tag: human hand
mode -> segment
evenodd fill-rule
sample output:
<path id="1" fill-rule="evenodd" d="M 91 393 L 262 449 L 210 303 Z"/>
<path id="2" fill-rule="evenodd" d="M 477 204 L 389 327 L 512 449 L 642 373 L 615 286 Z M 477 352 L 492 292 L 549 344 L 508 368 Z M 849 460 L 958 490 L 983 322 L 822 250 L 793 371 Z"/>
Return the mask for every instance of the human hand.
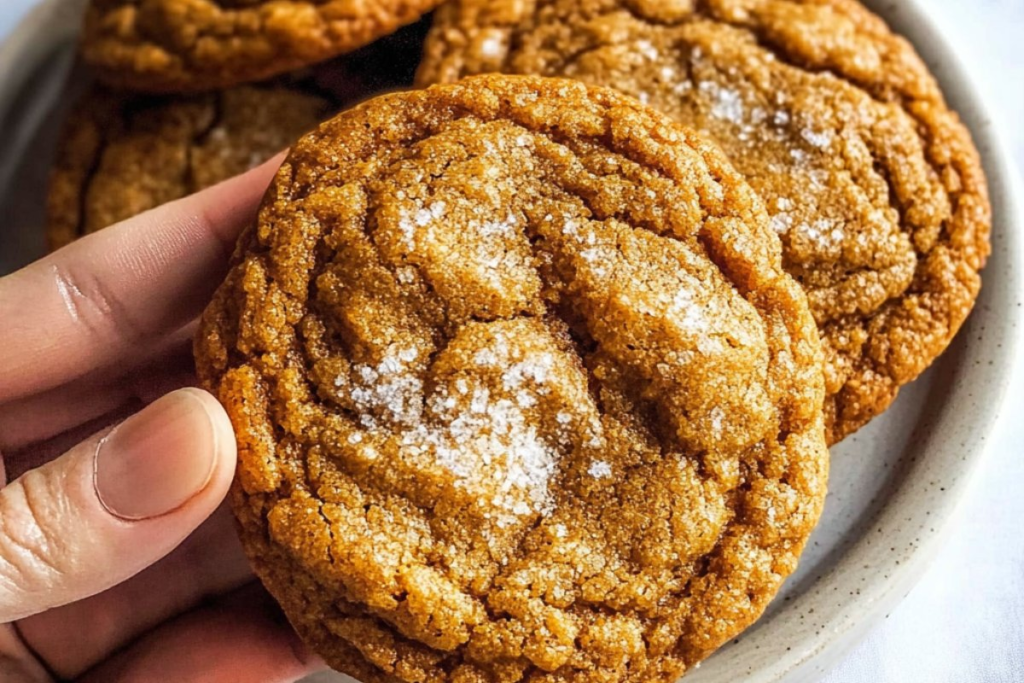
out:
<path id="1" fill-rule="evenodd" d="M 193 387 L 191 344 L 194 321 L 222 278 L 237 235 L 249 220 L 280 158 L 242 177 L 91 235 L 0 281 L 0 486 L 0 558 L 0 681 L 31 683 L 71 678 L 84 681 L 205 681 L 290 682 L 318 667 L 252 577 L 222 501 L 231 483 L 236 459 L 234 434 L 225 412 L 212 396 Z"/>

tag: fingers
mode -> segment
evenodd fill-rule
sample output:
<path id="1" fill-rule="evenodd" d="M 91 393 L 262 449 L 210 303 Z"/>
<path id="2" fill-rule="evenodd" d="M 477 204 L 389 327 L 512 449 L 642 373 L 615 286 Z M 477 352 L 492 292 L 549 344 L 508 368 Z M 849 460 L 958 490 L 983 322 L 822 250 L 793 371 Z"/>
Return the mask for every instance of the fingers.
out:
<path id="1" fill-rule="evenodd" d="M 12 626 L 0 626 L 0 681 L 7 683 L 49 683 L 52 679 L 48 672 L 39 662 L 34 654 L 25 646 Z"/>
<path id="2" fill-rule="evenodd" d="M 126 582 L 91 598 L 43 613 L 19 622 L 20 632 L 30 647 L 55 673 L 64 678 L 73 679 L 152 628 L 209 600 L 252 581 L 252 574 L 234 530 L 234 521 L 226 505 L 222 507 L 169 556 Z M 81 624 L 89 624 L 89 629 L 82 629 Z"/>
<path id="3" fill-rule="evenodd" d="M 191 338 L 195 327 L 190 325 L 186 331 L 188 335 L 176 333 L 155 349 L 152 357 L 146 359 L 140 368 L 121 367 L 118 372 L 102 373 L 96 378 L 90 377 L 34 395 L 9 402 L 0 407 L 0 452 L 10 454 L 58 435 L 128 405 L 134 405 L 136 409 L 171 391 L 196 384 L 191 347 Z"/>
<path id="4" fill-rule="evenodd" d="M 4 406 L 0 412 L 0 452 L 7 454 L 16 452 L 32 444 L 52 438 L 83 423 L 92 421 L 114 411 L 137 396 L 131 379 L 121 381 L 85 382 L 47 391 L 40 395 L 18 400 Z"/>
<path id="5" fill-rule="evenodd" d="M 153 631 L 137 643 L 79 679 L 83 683 L 176 683 L 181 680 L 196 683 L 278 683 L 291 682 L 324 667 L 318 660 L 307 653 L 270 598 L 255 585 L 240 590 L 219 604 L 188 614 Z"/>
<path id="6" fill-rule="evenodd" d="M 186 388 L 162 398 L 101 437 L 93 437 L 52 462 L 26 474 L 0 491 L 0 622 L 17 620 L 94 595 L 130 578 L 174 549 L 217 508 L 229 487 L 235 464 L 235 442 L 231 425 L 221 406 L 208 393 Z"/>
<path id="7" fill-rule="evenodd" d="M 0 403 L 49 389 L 102 367 L 113 365 L 194 318 L 213 294 L 239 232 L 253 218 L 259 200 L 279 162 L 279 158 L 251 172 L 193 196 L 156 209 L 86 237 L 0 281 L 0 347 L 5 350 L 0 356 Z"/>
<path id="8" fill-rule="evenodd" d="M 0 463 L 5 469 L 6 477 L 0 480 L 5 484 L 60 457 L 86 440 L 92 439 L 98 434 L 106 433 L 114 427 L 142 410 L 146 406 L 140 403 L 128 403 L 123 406 L 98 418 L 66 431 L 51 439 L 41 442 L 35 443 L 29 448 L 3 453 Z"/>

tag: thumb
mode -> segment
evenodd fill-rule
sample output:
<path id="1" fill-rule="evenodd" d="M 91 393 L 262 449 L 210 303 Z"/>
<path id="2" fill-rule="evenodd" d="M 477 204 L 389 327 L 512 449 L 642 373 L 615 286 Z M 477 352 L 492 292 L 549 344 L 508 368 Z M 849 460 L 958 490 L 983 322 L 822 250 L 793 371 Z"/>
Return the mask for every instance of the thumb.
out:
<path id="1" fill-rule="evenodd" d="M 217 508 L 229 488 L 235 465 L 235 438 L 225 411 L 209 393 L 185 388 L 165 396 L 102 436 L 98 435 L 76 446 L 62 457 L 28 473 L 0 491 L 0 623 L 16 620 L 97 594 L 135 575 L 173 550 Z"/>

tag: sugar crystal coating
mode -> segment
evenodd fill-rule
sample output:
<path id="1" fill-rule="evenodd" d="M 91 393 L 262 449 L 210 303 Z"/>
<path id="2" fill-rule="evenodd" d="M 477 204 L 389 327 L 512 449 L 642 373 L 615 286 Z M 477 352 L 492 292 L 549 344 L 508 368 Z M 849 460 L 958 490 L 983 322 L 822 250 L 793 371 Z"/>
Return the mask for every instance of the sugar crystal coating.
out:
<path id="1" fill-rule="evenodd" d="M 780 244 L 757 197 L 706 139 L 626 97 L 566 80 L 482 76 L 454 85 L 378 98 L 333 119 L 295 145 L 237 253 L 231 273 L 204 317 L 195 348 L 201 380 L 227 407 L 239 436 L 240 464 L 232 502 L 254 567 L 304 638 L 333 666 L 367 681 L 671 681 L 756 619 L 794 565 L 821 510 L 827 474 L 820 347 L 805 296 L 782 268 Z"/>
<path id="2" fill-rule="evenodd" d="M 452 0 L 438 11 L 419 76 L 421 84 L 453 81 L 466 75 L 494 72 L 563 76 L 618 89 L 714 137 L 769 207 L 772 226 L 783 241 L 785 267 L 806 289 L 825 347 L 829 441 L 839 441 L 888 407 L 902 385 L 914 379 L 944 351 L 971 310 L 982 283 L 979 274 L 989 252 L 990 211 L 984 174 L 968 132 L 946 105 L 936 83 L 911 46 L 855 0 L 711 0 L 702 3 L 635 0 Z M 503 50 L 484 53 L 478 49 L 477 36 L 485 35 Z"/>

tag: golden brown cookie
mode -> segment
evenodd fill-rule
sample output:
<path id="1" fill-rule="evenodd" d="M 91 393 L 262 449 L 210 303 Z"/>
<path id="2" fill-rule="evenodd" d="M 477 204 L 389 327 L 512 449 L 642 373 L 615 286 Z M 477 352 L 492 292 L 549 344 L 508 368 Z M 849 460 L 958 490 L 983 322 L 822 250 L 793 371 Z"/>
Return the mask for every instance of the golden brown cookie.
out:
<path id="1" fill-rule="evenodd" d="M 827 416 L 831 442 L 837 442 L 883 411 L 895 399 L 899 387 L 917 377 L 946 348 L 972 308 L 981 284 L 979 273 L 989 252 L 990 213 L 985 178 L 968 132 L 946 105 L 936 83 L 907 41 L 891 33 L 884 23 L 854 0 L 713 0 L 705 3 L 639 0 L 453 0 L 438 11 L 420 74 L 422 83 L 447 82 L 469 74 L 495 71 L 563 76 L 618 88 L 715 137 L 764 200 L 783 242 L 786 268 L 806 288 L 826 352 Z"/>
<path id="2" fill-rule="evenodd" d="M 188 98 L 153 98 L 119 95 L 98 87 L 90 91 L 78 105 L 66 125 L 52 174 L 48 202 L 47 238 L 51 249 L 58 249 L 77 238 L 245 172 L 283 150 L 332 112 L 331 100 L 296 87 L 276 86 L 241 86 L 230 90 Z"/>
<path id="3" fill-rule="evenodd" d="M 48 243 L 56 249 L 80 236 L 241 173 L 276 154 L 337 109 L 363 100 L 377 93 L 411 86 L 429 23 L 424 19 L 351 53 L 313 68 L 257 86 L 242 86 L 215 93 L 186 97 L 163 97 L 117 94 L 98 86 L 81 100 L 66 125 L 58 151 L 50 189 Z"/>
<path id="4" fill-rule="evenodd" d="M 334 667 L 369 682 L 670 681 L 754 621 L 793 568 L 822 507 L 827 473 L 820 346 L 805 296 L 782 267 L 780 246 L 760 201 L 712 143 L 628 97 L 568 80 L 489 76 L 424 90 L 381 97 L 342 114 L 298 142 L 275 179 L 253 228 L 242 240 L 227 280 L 204 315 L 195 348 L 200 379 L 226 406 L 239 437 L 240 463 L 233 504 L 253 566 L 303 637 Z"/>
<path id="5" fill-rule="evenodd" d="M 416 21 L 440 2 L 434 0 L 92 0 L 86 12 L 82 43 L 83 56 L 107 84 L 149 92 L 170 93 L 224 88 L 261 80 L 306 66 L 355 50 Z"/>

